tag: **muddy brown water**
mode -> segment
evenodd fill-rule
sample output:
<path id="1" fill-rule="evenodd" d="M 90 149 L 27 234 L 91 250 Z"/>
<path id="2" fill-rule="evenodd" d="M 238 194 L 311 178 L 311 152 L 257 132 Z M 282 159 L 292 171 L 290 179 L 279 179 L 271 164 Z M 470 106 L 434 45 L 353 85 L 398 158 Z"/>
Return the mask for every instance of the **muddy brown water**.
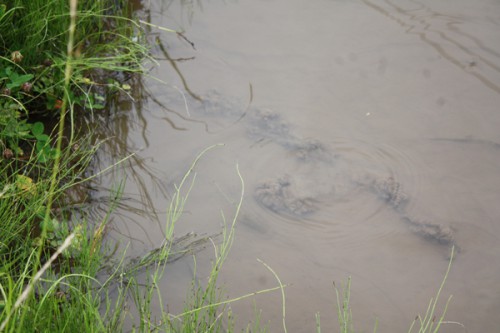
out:
<path id="1" fill-rule="evenodd" d="M 446 324 L 442 332 L 498 332 L 500 328 L 500 104 L 500 2 L 491 0 L 466 1 L 298 0 L 234 1 L 153 1 L 138 7 L 138 14 L 151 23 L 184 31 L 185 39 L 153 28 L 147 38 L 156 42 L 152 50 L 160 65 L 150 73 L 168 84 L 149 79 L 135 85 L 135 102 L 121 101 L 106 119 L 99 119 L 105 135 L 114 134 L 100 155 L 102 167 L 126 150 L 138 153 L 118 171 L 103 177 L 95 198 L 105 198 L 112 182 L 127 178 L 123 204 L 114 212 L 109 237 L 129 245 L 129 257 L 138 256 L 161 244 L 164 215 L 173 188 L 199 152 L 212 144 L 225 144 L 205 154 L 196 168 L 197 178 L 175 235 L 218 233 L 222 224 L 221 211 L 230 220 L 241 189 L 235 166 L 238 165 L 245 182 L 244 204 L 237 225 L 235 241 L 220 280 L 230 298 L 277 285 L 275 278 L 256 258 L 268 263 L 286 285 L 286 324 L 289 332 L 312 332 L 315 328 L 314 314 L 320 312 L 323 331 L 334 331 L 336 320 L 333 281 L 339 284 L 352 275 L 351 303 L 356 331 L 371 331 L 378 317 L 379 332 L 406 332 L 415 315 L 424 313 L 446 270 L 451 245 L 460 249 L 442 294 L 440 309 L 449 295 L 453 294 L 446 318 L 464 325 Z M 282 331 L 282 309 L 280 293 L 270 293 L 231 305 L 240 328 L 253 318 L 255 307 L 262 310 L 261 322 L 269 322 L 271 332 Z M 193 258 L 187 257 L 170 265 L 161 286 L 170 310 L 180 312 L 194 269 Z M 214 250 L 209 247 L 197 254 L 197 278 L 204 282 Z"/>

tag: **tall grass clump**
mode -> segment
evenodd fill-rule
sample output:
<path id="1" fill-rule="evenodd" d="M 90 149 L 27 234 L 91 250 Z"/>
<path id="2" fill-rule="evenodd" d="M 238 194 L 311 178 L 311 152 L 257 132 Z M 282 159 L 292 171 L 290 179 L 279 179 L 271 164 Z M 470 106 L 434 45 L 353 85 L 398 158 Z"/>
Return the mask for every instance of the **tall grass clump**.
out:
<path id="1" fill-rule="evenodd" d="M 103 285 L 95 278 L 103 263 L 101 244 L 106 220 L 88 222 L 85 217 L 70 209 L 73 197 L 85 196 L 85 189 L 82 185 L 88 178 L 87 167 L 97 147 L 84 138 L 78 140 L 74 126 L 75 112 L 102 109 L 110 88 L 125 91 L 125 84 L 106 76 L 111 74 L 142 72 L 142 60 L 147 56 L 147 49 L 137 42 L 138 25 L 117 11 L 117 1 L 68 1 L 13 0 L 0 2 L 0 154 L 0 262 L 0 332 L 69 332 L 80 331 L 107 332 L 109 323 L 100 311 L 107 306 Z"/>
<path id="2" fill-rule="evenodd" d="M 74 184 L 80 182 L 84 176 L 84 167 L 89 161 L 93 150 L 86 150 L 83 155 L 68 148 L 61 152 L 61 170 L 57 175 L 55 181 L 58 185 L 54 191 L 50 193 L 52 170 L 41 167 L 34 157 L 23 164 L 25 173 L 14 172 L 8 168 L 12 165 L 4 166 L 0 185 L 3 189 L 0 202 L 0 225 L 2 230 L 0 249 L 0 300 L 1 308 L 0 318 L 1 328 L 8 332 L 29 332 L 38 327 L 45 327 L 50 331 L 59 331 L 54 328 L 63 323 L 52 319 L 59 318 L 64 322 L 68 319 L 69 312 L 60 312 L 65 308 L 71 309 L 73 304 L 83 298 L 74 296 L 90 290 L 88 278 L 99 268 L 99 226 L 89 226 L 84 219 L 80 219 L 66 210 L 71 192 L 77 190 Z M 46 217 L 48 195 L 52 196 L 52 208 Z M 71 242 L 67 241 L 70 236 Z"/>
<path id="3" fill-rule="evenodd" d="M 70 1 L 50 0 L 7 0 L 0 3 L 0 28 L 2 32 L 0 39 L 0 54 L 4 63 L 21 64 L 32 70 L 44 70 L 56 63 L 56 67 L 65 66 L 65 62 L 59 62 L 67 57 L 67 46 L 72 38 L 72 53 L 78 58 L 98 67 L 109 68 L 111 61 L 115 61 L 115 66 L 130 71 L 141 65 L 142 58 L 146 54 L 137 42 L 140 37 L 140 27 L 135 21 L 129 18 L 127 0 L 105 0 L 83 1 L 77 2 L 75 22 L 77 27 L 71 38 L 69 33 L 70 11 Z M 104 65 L 97 65 L 99 56 Z M 18 53 L 18 57 L 12 56 L 14 52 Z M 73 70 L 78 67 L 73 64 Z M 105 59 L 104 56 L 111 58 Z"/>

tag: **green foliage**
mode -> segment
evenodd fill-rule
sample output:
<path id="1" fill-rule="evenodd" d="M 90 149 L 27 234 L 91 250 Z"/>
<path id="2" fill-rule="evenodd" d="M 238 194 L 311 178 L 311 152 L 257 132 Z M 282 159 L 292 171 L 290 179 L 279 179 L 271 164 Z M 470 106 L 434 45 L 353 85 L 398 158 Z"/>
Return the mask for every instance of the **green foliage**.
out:
<path id="1" fill-rule="evenodd" d="M 51 147 L 50 142 L 50 137 L 44 133 L 44 126 L 42 122 L 36 122 L 31 125 L 31 132 L 33 137 L 36 141 L 35 145 L 35 149 L 38 160 L 43 163 L 47 163 L 50 160 L 55 158 L 57 150 Z"/>
<path id="2" fill-rule="evenodd" d="M 8 104 L 0 115 L 0 143 L 3 148 L 4 156 L 7 149 L 12 151 L 13 156 L 24 156 L 25 152 L 21 147 L 21 142 L 24 143 L 25 148 L 30 149 L 34 145 L 34 151 L 37 156 L 39 162 L 46 163 L 55 156 L 56 150 L 50 146 L 50 137 L 44 133 L 44 126 L 42 122 L 28 123 L 26 119 L 21 117 L 21 113 L 17 108 L 18 104 L 14 103 Z"/>
<path id="3" fill-rule="evenodd" d="M 75 105 L 88 110 L 102 109 L 109 98 L 108 91 L 127 91 L 122 83 L 103 81 L 114 72 L 142 72 L 141 63 L 147 54 L 147 49 L 131 39 L 135 33 L 140 33 L 139 26 L 121 14 L 115 0 L 80 1 L 77 15 L 71 15 L 70 1 L 50 0 L 9 0 L 0 2 L 0 154 L 4 155 L 0 162 L 0 261 L 0 331 L 19 332 L 41 331 L 45 332 L 80 331 L 106 332 L 114 317 L 101 314 L 103 298 L 107 298 L 107 289 L 102 289 L 95 277 L 103 262 L 100 251 L 104 222 L 93 227 L 82 221 L 71 221 L 71 217 L 52 208 L 55 204 L 62 206 L 70 204 L 64 194 L 72 187 L 82 182 L 82 174 L 95 148 L 80 144 L 77 151 L 73 151 L 74 133 L 70 134 L 69 144 L 64 148 L 62 142 L 66 114 L 73 114 Z M 35 120 L 37 115 L 60 117 L 55 139 L 51 138 L 43 123 Z M 79 28 L 72 34 L 71 26 Z M 104 309 L 111 305 L 105 302 Z"/>
<path id="4" fill-rule="evenodd" d="M 111 95 L 117 91 L 128 93 L 126 83 L 119 82 L 127 77 L 123 75 L 113 78 L 116 73 L 134 73 L 143 71 L 143 61 L 148 58 L 148 49 L 140 43 L 142 30 L 138 24 L 127 17 L 125 2 L 120 0 L 79 1 L 75 18 L 78 29 L 71 35 L 72 42 L 69 59 L 67 52 L 69 40 L 68 27 L 70 22 L 69 1 L 51 0 L 5 0 L 0 2 L 0 87 L 0 147 L 3 151 L 18 157 L 33 149 L 40 163 L 46 163 L 55 158 L 57 149 L 51 147 L 51 139 L 36 125 L 32 126 L 33 118 L 41 116 L 57 117 L 68 108 L 73 113 L 73 106 L 78 106 L 83 110 L 103 110 Z M 72 73 L 65 82 L 65 72 L 68 62 L 71 67 Z M 66 108 L 62 111 L 63 101 L 66 97 Z"/>
<path id="5" fill-rule="evenodd" d="M 95 276 L 100 266 L 100 252 L 95 250 L 95 242 L 99 241 L 85 221 L 71 221 L 70 216 L 52 211 L 49 219 L 44 218 L 47 205 L 49 184 L 48 177 L 51 173 L 50 166 L 42 166 L 33 155 L 18 168 L 18 161 L 14 160 L 4 161 L 0 175 L 0 224 L 2 231 L 0 241 L 0 261 L 3 263 L 0 268 L 0 303 L 5 308 L 0 314 L 0 323 L 4 321 L 25 289 L 27 283 L 40 268 L 41 263 L 46 262 L 54 251 L 63 244 L 69 235 L 73 234 L 73 240 L 66 250 L 61 253 L 61 260 L 50 266 L 44 283 L 36 285 L 36 292 L 25 299 L 27 311 L 13 312 L 7 331 L 20 332 L 30 332 L 35 327 L 46 327 L 45 331 L 50 331 L 59 324 L 61 328 L 68 323 L 69 314 L 85 322 L 85 316 L 98 315 L 98 311 L 84 313 L 83 306 L 87 306 L 96 300 L 90 290 L 90 276 Z M 94 148 L 89 147 L 88 151 L 83 148 L 78 152 L 67 149 L 63 152 L 61 162 L 64 167 L 58 175 L 57 181 L 60 185 L 52 195 L 60 205 L 67 204 L 65 193 L 81 179 L 83 171 L 90 160 Z M 78 314 L 73 312 L 76 308 L 68 307 L 68 311 L 61 311 L 61 306 L 67 307 L 70 301 L 81 302 Z M 70 276 L 76 267 L 86 276 Z M 38 125 L 32 128 L 40 137 L 42 128 Z M 56 314 L 62 321 L 50 321 Z M 36 255 L 37 251 L 42 252 L 39 261 Z M 86 147 L 86 143 L 80 142 L 81 147 Z M 42 230 L 46 230 L 46 236 L 42 235 Z"/>
<path id="6" fill-rule="evenodd" d="M 53 249 L 60 247 L 64 242 L 64 241 L 72 232 L 75 233 L 75 237 L 68 249 L 61 253 L 63 257 L 69 259 L 78 257 L 81 253 L 83 247 L 82 244 L 85 240 L 83 235 L 82 224 L 73 225 L 71 230 L 69 226 L 71 224 L 67 221 L 59 221 L 55 216 L 49 219 L 41 221 L 41 228 L 45 229 L 47 233 L 45 239 L 45 244 L 42 245 Z M 35 238 L 34 242 L 40 244 L 40 238 Z"/>
<path id="7" fill-rule="evenodd" d="M 10 66 L 0 69 L 0 82 L 5 81 L 5 87 L 10 90 L 19 90 L 23 84 L 31 80 L 34 76 L 31 74 L 20 74 L 16 71 Z"/>
<path id="8" fill-rule="evenodd" d="M 25 119 L 21 119 L 21 114 L 16 103 L 8 103 L 12 100 L 8 100 L 4 105 L 4 109 L 0 109 L 0 143 L 3 151 L 10 149 L 14 155 L 24 156 L 24 152 L 20 146 L 20 142 L 31 139 L 32 137 L 30 132 L 31 126 Z"/>

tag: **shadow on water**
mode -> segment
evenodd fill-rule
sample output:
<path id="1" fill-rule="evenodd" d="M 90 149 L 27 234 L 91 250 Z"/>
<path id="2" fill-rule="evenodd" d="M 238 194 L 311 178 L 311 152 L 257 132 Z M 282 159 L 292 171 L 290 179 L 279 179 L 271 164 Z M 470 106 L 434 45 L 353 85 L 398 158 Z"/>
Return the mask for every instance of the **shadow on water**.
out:
<path id="1" fill-rule="evenodd" d="M 117 96 L 113 99 L 107 110 L 103 112 L 94 112 L 87 121 L 87 126 L 93 130 L 95 143 L 100 147 L 94 159 L 93 166 L 95 172 L 99 173 L 106 170 L 104 174 L 93 180 L 91 184 L 92 191 L 88 213 L 92 216 L 104 216 L 109 210 L 112 205 L 116 205 L 114 212 L 114 218 L 124 219 L 142 229 L 146 238 L 149 232 L 138 222 L 145 218 L 152 221 L 158 221 L 159 214 L 154 203 L 153 196 L 159 196 L 168 200 L 169 196 L 165 182 L 166 176 L 140 155 L 141 151 L 150 144 L 147 132 L 147 121 L 143 112 L 144 91 L 140 78 L 134 77 L 128 83 L 133 87 L 131 96 Z M 120 183 L 124 186 L 124 190 L 119 201 L 114 203 L 113 194 Z M 134 238 L 134 232 L 124 232 L 126 237 Z M 128 191 L 127 183 L 133 183 L 133 191 Z M 126 222 L 120 228 L 127 228 Z"/>

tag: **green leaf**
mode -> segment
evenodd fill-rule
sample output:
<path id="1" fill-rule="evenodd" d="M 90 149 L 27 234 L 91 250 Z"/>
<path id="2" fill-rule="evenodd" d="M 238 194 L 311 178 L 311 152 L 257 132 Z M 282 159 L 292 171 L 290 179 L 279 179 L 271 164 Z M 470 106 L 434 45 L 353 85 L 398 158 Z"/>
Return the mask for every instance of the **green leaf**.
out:
<path id="1" fill-rule="evenodd" d="M 41 135 L 36 136 L 36 138 L 39 142 L 43 142 L 45 144 L 49 141 L 50 137 L 49 136 L 45 134 L 41 134 Z"/>
<path id="2" fill-rule="evenodd" d="M 9 78 L 11 79 L 11 83 L 7 84 L 6 87 L 10 89 L 19 87 L 23 84 L 29 81 L 34 77 L 32 74 L 18 75 L 17 73 L 13 72 L 12 73 Z"/>
<path id="3" fill-rule="evenodd" d="M 47 145 L 48 146 L 47 142 L 41 141 L 37 141 L 36 144 L 36 149 L 38 153 L 41 153 L 44 149 Z"/>
<path id="4" fill-rule="evenodd" d="M 42 154 L 38 156 L 38 162 L 41 163 L 46 163 L 50 160 L 45 156 L 47 155 Z"/>
<path id="5" fill-rule="evenodd" d="M 17 136 L 21 138 L 30 138 L 30 136 L 29 131 L 25 131 L 19 130 L 19 131 L 15 133 L 13 133 Z"/>
<path id="6" fill-rule="evenodd" d="M 44 133 L 44 124 L 41 122 L 35 122 L 32 126 L 31 130 L 33 135 L 38 139 L 40 138 L 38 137 Z"/>
<path id="7" fill-rule="evenodd" d="M 21 85 L 26 82 L 34 78 L 34 75 L 30 74 L 26 74 L 22 75 L 19 75 L 13 83 L 19 83 L 17 84 Z"/>

